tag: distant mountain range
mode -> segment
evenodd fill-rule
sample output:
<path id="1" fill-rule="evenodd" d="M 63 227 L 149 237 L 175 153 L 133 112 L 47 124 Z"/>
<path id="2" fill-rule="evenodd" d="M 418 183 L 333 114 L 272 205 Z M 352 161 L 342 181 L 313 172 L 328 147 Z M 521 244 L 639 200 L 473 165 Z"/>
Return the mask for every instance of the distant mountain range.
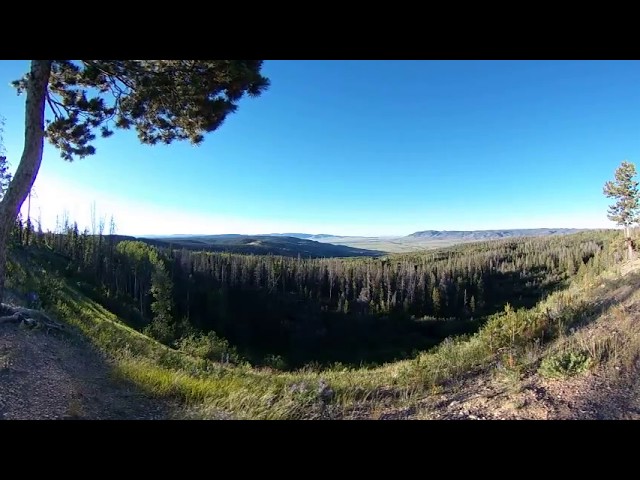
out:
<path id="1" fill-rule="evenodd" d="M 330 234 L 286 233 L 276 233 L 268 234 L 268 236 L 285 236 L 304 239 L 309 239 L 324 242 L 330 242 L 335 239 L 339 239 L 344 240 L 348 239 L 371 240 L 383 240 L 420 239 L 455 240 L 488 240 L 506 238 L 529 236 L 537 236 L 560 235 L 575 233 L 586 229 L 560 228 L 537 228 L 533 229 L 512 229 L 490 230 L 457 231 L 437 230 L 427 230 L 415 232 L 406 236 L 369 237 L 336 235 Z"/>
<path id="2" fill-rule="evenodd" d="M 407 236 L 410 238 L 431 239 L 464 240 L 488 240 L 506 238 L 530 236 L 538 236 L 561 235 L 575 233 L 586 230 L 584 229 L 558 228 L 537 228 L 535 229 L 516 229 L 494 230 L 458 231 L 448 231 L 428 230 L 416 232 Z"/>
<path id="3" fill-rule="evenodd" d="M 294 233 L 274 233 L 266 235 L 223 234 L 213 235 L 204 235 L 182 234 L 159 236 L 146 236 L 139 239 L 148 243 L 165 247 L 250 254 L 271 254 L 287 256 L 322 257 L 378 256 L 390 253 L 406 253 L 470 242 L 530 236 L 535 237 L 576 233 L 586 229 L 556 228 L 538 228 L 534 229 L 517 229 L 457 231 L 428 230 L 416 232 L 406 236 L 384 237 L 365 237 L 324 234 Z"/>

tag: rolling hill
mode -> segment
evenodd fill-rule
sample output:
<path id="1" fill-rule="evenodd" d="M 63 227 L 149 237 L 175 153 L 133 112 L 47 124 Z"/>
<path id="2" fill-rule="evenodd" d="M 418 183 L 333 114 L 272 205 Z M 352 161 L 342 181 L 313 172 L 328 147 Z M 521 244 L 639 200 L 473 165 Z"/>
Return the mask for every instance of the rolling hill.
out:
<path id="1" fill-rule="evenodd" d="M 387 252 L 378 250 L 359 248 L 346 245 L 336 245 L 329 243 L 289 236 L 263 235 L 249 235 L 228 234 L 224 235 L 187 235 L 147 238 L 139 238 L 149 244 L 163 247 L 184 248 L 194 250 L 204 250 L 234 253 L 253 254 L 270 254 L 294 257 L 299 255 L 303 257 L 331 257 L 380 256 Z"/>
<path id="2" fill-rule="evenodd" d="M 458 231 L 446 231 L 428 230 L 416 232 L 407 236 L 407 238 L 431 239 L 444 240 L 458 240 L 479 241 L 530 236 L 564 235 L 584 231 L 584 229 L 558 228 L 539 228 L 535 229 L 516 229 L 494 230 Z"/>

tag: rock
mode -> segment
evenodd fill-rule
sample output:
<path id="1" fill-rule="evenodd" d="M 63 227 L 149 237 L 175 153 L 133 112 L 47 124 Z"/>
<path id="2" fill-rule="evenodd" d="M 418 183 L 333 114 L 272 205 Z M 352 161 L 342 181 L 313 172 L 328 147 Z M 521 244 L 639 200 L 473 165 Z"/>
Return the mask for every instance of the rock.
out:
<path id="1" fill-rule="evenodd" d="M 325 381 L 321 379 L 319 382 L 318 390 L 318 394 L 320 398 L 324 403 L 329 402 L 333 398 L 334 392 L 328 385 Z"/>

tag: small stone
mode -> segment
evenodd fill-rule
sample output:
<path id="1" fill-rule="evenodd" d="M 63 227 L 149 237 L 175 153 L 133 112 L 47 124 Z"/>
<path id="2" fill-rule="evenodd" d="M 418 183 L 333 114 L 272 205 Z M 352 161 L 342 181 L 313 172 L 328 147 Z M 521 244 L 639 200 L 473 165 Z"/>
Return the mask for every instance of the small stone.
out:
<path id="1" fill-rule="evenodd" d="M 334 392 L 328 385 L 324 380 L 319 380 L 318 394 L 322 401 L 327 402 L 331 400 L 334 394 Z"/>

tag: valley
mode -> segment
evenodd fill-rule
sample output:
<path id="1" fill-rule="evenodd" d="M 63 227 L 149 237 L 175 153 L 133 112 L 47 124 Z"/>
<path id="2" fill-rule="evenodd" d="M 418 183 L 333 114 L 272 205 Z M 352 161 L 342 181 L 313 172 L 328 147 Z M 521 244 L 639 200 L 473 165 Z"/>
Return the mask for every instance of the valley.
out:
<path id="1" fill-rule="evenodd" d="M 237 420 L 640 419 L 640 185 L 635 164 L 627 156 L 637 152 L 639 62 L 632 61 L 372 60 L 38 60 L 0 61 L 0 249 L 0 420 Z"/>
<path id="2" fill-rule="evenodd" d="M 15 395 L 6 395 L 0 405 L 6 418 L 379 418 L 627 418 L 626 402 L 637 402 L 628 386 L 636 378 L 632 360 L 640 350 L 633 334 L 612 338 L 607 323 L 615 322 L 617 331 L 630 331 L 637 324 L 629 319 L 628 305 L 636 300 L 637 264 L 625 264 L 618 231 L 582 232 L 573 235 L 486 241 L 413 254 L 374 258 L 314 259 L 161 249 L 134 240 L 77 236 L 35 233 L 29 246 L 19 234 L 12 248 L 8 291 L 14 303 L 40 308 L 66 328 L 60 334 L 3 325 L 4 388 L 14 391 L 25 388 L 15 370 L 40 348 L 54 349 L 49 369 L 63 368 L 59 382 L 47 384 L 52 390 L 75 377 L 72 396 L 49 397 L 61 402 L 37 411 L 20 403 Z M 558 395 L 572 391 L 575 403 L 597 387 L 597 373 L 605 370 L 624 374 L 608 374 L 621 405 L 612 411 L 592 393 L 586 417 L 567 408 Z M 108 405 L 101 406 L 86 383 L 94 369 L 101 369 L 116 382 L 103 385 Z M 98 353 L 89 370 L 76 361 L 85 344 Z M 124 384 L 141 392 L 126 396 Z M 43 394 L 33 385 L 33 399 Z M 28 292 L 37 292 L 35 305 Z M 562 363 L 571 355 L 574 364 Z"/>
<path id="3" fill-rule="evenodd" d="M 417 232 L 404 236 L 361 237 L 355 236 L 342 236 L 326 234 L 286 233 L 259 235 L 226 234 L 220 235 L 196 235 L 184 234 L 168 236 L 141 236 L 140 239 L 156 245 L 173 246 L 197 250 L 226 251 L 236 253 L 246 253 L 283 255 L 287 256 L 322 257 L 376 256 L 392 253 L 407 253 L 450 246 L 463 243 L 512 238 L 564 235 L 584 231 L 579 229 L 555 228 L 557 229 L 541 228 L 537 229 L 519 229 L 460 231 L 444 231 L 430 230 Z"/>

